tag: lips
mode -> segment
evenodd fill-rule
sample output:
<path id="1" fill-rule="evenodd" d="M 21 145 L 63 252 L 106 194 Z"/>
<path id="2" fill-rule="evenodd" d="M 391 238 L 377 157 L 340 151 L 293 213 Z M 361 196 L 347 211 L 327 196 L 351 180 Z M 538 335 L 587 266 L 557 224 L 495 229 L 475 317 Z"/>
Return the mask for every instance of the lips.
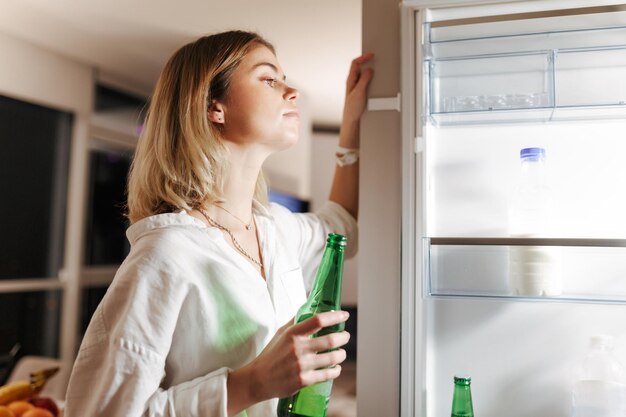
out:
<path id="1" fill-rule="evenodd" d="M 283 114 L 283 116 L 293 118 L 299 118 L 300 116 L 299 112 L 296 110 L 292 110 L 294 111 L 290 111 Z"/>

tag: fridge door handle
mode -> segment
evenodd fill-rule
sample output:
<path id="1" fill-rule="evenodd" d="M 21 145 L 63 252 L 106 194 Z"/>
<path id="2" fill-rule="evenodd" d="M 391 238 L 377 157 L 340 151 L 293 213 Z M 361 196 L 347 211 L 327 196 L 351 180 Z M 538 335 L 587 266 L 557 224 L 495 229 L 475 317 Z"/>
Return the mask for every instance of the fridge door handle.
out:
<path id="1" fill-rule="evenodd" d="M 397 93 L 396 97 L 374 98 L 368 99 L 367 110 L 370 111 L 391 110 L 395 110 L 400 112 L 400 104 L 401 94 Z"/>

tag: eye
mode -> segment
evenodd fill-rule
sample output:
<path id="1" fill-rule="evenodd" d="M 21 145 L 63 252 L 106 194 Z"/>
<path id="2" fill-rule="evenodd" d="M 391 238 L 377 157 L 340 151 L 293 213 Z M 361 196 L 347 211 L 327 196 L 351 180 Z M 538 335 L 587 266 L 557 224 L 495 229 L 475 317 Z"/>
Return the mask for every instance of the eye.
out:
<path id="1" fill-rule="evenodd" d="M 277 85 L 275 84 L 279 81 L 275 78 L 266 78 L 268 79 L 263 79 L 263 83 L 264 82 L 269 86 L 272 88 L 273 88 Z"/>

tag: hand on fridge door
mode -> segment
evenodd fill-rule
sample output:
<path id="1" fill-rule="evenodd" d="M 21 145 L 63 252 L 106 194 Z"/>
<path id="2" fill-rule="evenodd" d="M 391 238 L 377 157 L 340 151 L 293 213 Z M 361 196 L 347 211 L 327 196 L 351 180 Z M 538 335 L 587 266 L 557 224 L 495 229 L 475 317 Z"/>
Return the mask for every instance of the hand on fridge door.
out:
<path id="1" fill-rule="evenodd" d="M 367 88 L 373 76 L 373 69 L 363 67 L 374 58 L 374 54 L 369 52 L 355 58 L 352 62 L 346 82 L 346 92 L 339 141 L 339 147 L 336 153 L 337 164 L 329 199 L 341 205 L 356 219 L 358 215 L 358 152 L 360 144 L 360 123 L 361 117 L 366 107 L 367 99 Z"/>
<path id="2" fill-rule="evenodd" d="M 368 52 L 363 54 L 352 61 L 348 76 L 346 82 L 346 94 L 345 98 L 342 122 L 342 128 L 349 124 L 360 121 L 360 118 L 365 109 L 367 100 L 366 91 L 369 84 L 373 76 L 373 69 L 370 67 L 365 68 L 364 65 L 371 61 L 375 57 L 373 53 Z M 346 140 L 351 139 L 356 140 L 355 142 L 342 144 L 345 146 L 353 145 L 358 147 L 358 137 L 356 138 L 345 138 Z"/>
<path id="3" fill-rule="evenodd" d="M 348 332 L 333 333 L 314 338 L 309 337 L 323 328 L 343 323 L 348 319 L 349 313 L 342 311 L 331 311 L 317 314 L 294 325 L 292 319 L 279 329 L 273 338 L 259 356 L 247 365 L 230 373 L 227 384 L 229 415 L 234 415 L 252 404 L 272 398 L 289 396 L 303 387 L 339 377 L 341 370 L 340 364 L 346 359 L 346 351 L 339 348 L 347 343 L 350 337 Z"/>

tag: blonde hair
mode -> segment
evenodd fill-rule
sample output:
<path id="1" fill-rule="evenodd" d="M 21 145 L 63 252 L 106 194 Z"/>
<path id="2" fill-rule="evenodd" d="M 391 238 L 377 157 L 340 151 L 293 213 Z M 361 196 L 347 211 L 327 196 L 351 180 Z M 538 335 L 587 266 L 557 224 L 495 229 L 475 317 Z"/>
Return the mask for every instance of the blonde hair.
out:
<path id="1" fill-rule="evenodd" d="M 257 34 L 243 31 L 229 31 L 201 38 L 180 48 L 170 59 L 162 70 L 153 93 L 145 122 L 130 170 L 128 182 L 128 217 L 132 223 L 151 215 L 170 212 L 182 209 L 190 210 L 205 202 L 211 203 L 222 199 L 228 160 L 228 151 L 219 127 L 208 120 L 209 105 L 214 100 L 223 100 L 227 97 L 232 74 L 251 48 L 262 45 L 274 52 L 273 46 Z M 255 199 L 263 203 L 267 203 L 267 187 L 261 172 L 256 183 Z"/>

